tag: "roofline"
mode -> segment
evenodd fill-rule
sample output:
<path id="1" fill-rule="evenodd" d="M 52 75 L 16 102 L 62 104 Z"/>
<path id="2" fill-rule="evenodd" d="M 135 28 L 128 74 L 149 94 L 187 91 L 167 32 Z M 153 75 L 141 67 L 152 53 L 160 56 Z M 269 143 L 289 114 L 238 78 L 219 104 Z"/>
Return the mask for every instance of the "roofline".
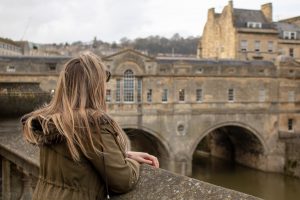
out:
<path id="1" fill-rule="evenodd" d="M 107 56 L 106 56 L 101 59 L 105 59 L 103 60 L 107 59 L 108 61 L 110 58 L 121 54 L 127 52 L 132 52 L 140 55 L 141 56 L 146 57 L 151 60 L 155 60 L 155 58 L 142 53 L 139 51 L 135 50 L 131 48 L 126 48 L 122 50 Z"/>
<path id="2" fill-rule="evenodd" d="M 62 59 L 60 60 L 66 59 L 70 59 L 73 57 L 67 56 L 35 56 L 19 55 L 15 56 L 5 55 L 0 55 L 0 60 L 3 59 L 45 59 L 49 60 L 54 59 Z"/>
<path id="3" fill-rule="evenodd" d="M 287 23 L 292 22 L 296 20 L 300 20 L 300 16 L 295 16 L 297 17 L 293 17 L 285 19 L 280 20 L 277 22 L 286 22 Z"/>

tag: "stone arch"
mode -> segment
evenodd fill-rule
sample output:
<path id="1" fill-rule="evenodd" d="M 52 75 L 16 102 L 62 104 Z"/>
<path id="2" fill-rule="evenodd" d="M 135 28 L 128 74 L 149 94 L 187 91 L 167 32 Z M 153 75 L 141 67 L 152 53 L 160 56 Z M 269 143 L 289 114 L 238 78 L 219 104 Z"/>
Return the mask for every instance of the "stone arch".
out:
<path id="1" fill-rule="evenodd" d="M 168 169 L 169 167 L 169 163 L 168 163 L 172 156 L 171 153 L 170 147 L 167 142 L 161 135 L 150 129 L 149 128 L 132 125 L 121 125 L 122 128 L 127 135 L 130 140 L 135 137 L 135 142 L 138 140 L 143 140 L 140 142 L 144 142 L 146 141 L 150 143 L 144 145 L 143 147 L 148 148 L 146 147 L 152 146 L 158 154 L 158 157 L 160 161 L 162 169 L 163 168 Z M 128 135 L 129 132 L 127 131 L 131 131 L 130 132 Z M 150 152 L 148 153 L 151 153 L 151 149 Z M 132 135 L 131 135 L 130 134 L 134 134 Z"/>
<path id="2" fill-rule="evenodd" d="M 200 135 L 191 146 L 190 150 L 189 151 L 189 155 L 193 155 L 194 151 L 196 150 L 197 146 L 205 136 L 206 136 L 213 131 L 223 127 L 232 126 L 233 126 L 245 129 L 247 130 L 255 136 L 259 141 L 263 148 L 263 154 L 266 155 L 268 154 L 269 150 L 268 146 L 265 141 L 261 134 L 254 128 L 245 123 L 241 122 L 237 122 L 231 121 L 233 122 L 225 122 L 217 124 L 203 131 L 203 134 L 200 134 Z"/>

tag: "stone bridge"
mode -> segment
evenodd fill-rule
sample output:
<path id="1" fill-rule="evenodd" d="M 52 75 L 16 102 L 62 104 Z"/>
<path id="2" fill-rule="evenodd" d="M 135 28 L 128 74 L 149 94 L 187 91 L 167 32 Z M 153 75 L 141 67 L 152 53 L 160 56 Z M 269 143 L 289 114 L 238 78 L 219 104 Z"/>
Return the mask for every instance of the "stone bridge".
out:
<path id="1" fill-rule="evenodd" d="M 285 164 L 285 143 L 281 139 L 288 135 L 299 135 L 300 129 L 299 101 L 300 97 L 300 64 L 290 59 L 281 57 L 274 63 L 266 61 L 208 60 L 203 60 L 191 58 L 172 58 L 151 57 L 130 49 L 102 58 L 112 73 L 112 79 L 107 86 L 107 94 L 106 98 L 109 112 L 121 125 L 129 137 L 133 149 L 146 151 L 158 156 L 163 168 L 182 174 L 191 175 L 193 157 L 204 151 L 215 156 L 236 161 L 241 164 L 266 171 L 283 172 Z M 38 85 L 40 91 L 49 92 L 55 90 L 55 84 L 63 63 L 69 58 L 0 57 L 0 96 L 8 95 L 13 92 L 19 92 L 21 97 L 24 93 L 32 92 Z M 10 101 L 12 106 L 19 106 L 23 101 L 19 100 L 15 102 Z M 6 103 L 1 105 L 1 109 L 7 107 Z"/>

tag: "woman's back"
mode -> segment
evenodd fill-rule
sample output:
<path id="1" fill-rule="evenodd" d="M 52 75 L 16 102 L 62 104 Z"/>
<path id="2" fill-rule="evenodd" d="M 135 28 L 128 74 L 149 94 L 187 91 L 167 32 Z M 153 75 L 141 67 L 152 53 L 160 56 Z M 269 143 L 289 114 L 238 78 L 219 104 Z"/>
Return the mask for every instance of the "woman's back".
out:
<path id="1" fill-rule="evenodd" d="M 107 180 L 107 185 L 110 191 L 118 193 L 122 193 L 128 191 L 134 186 L 138 179 L 139 171 L 139 164 L 135 161 L 124 157 L 124 153 L 119 146 L 112 128 L 108 123 L 101 125 L 101 133 L 93 133 L 94 140 L 101 140 L 105 144 L 103 148 L 104 154 L 104 158 L 100 155 L 95 154 L 87 142 L 85 145 L 89 158 L 80 152 L 80 161 L 74 161 L 69 151 L 65 140 L 54 127 L 50 128 L 50 134 L 46 135 L 43 132 L 37 121 L 33 121 L 35 134 L 39 141 L 40 153 L 40 177 L 34 193 L 33 199 L 76 199 L 80 200 L 89 199 L 104 199 L 106 192 L 106 187 L 105 180 Z"/>

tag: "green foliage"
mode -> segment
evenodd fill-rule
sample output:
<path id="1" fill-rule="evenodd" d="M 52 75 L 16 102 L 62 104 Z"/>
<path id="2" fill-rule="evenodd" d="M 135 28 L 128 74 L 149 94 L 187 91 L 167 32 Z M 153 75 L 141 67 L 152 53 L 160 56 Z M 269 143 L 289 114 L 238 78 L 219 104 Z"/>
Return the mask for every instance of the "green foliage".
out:
<path id="1" fill-rule="evenodd" d="M 199 41 L 199 37 L 192 37 L 192 36 L 185 38 L 182 37 L 177 33 L 170 38 L 168 38 L 157 36 L 149 36 L 146 38 L 137 38 L 132 41 L 125 37 L 120 40 L 120 46 L 124 48 L 128 47 L 143 51 L 147 51 L 148 53 L 152 55 L 163 54 L 175 54 L 192 55 L 196 55 L 198 42 Z"/>

